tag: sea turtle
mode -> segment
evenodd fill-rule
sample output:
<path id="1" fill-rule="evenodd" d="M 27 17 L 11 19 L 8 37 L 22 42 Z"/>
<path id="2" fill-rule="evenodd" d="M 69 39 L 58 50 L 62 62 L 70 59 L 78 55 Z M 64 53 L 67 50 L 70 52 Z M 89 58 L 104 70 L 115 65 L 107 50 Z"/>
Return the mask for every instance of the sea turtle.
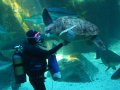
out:
<path id="1" fill-rule="evenodd" d="M 60 17 L 53 22 L 51 17 L 48 11 L 46 10 L 48 9 L 44 9 L 42 15 L 44 24 L 46 25 L 45 31 L 51 35 L 53 35 L 60 38 L 60 39 L 70 42 L 78 40 L 84 40 L 91 41 L 99 48 L 103 50 L 105 50 L 106 49 L 104 44 L 102 40 L 99 38 L 98 33 L 99 35 L 99 30 L 97 26 L 94 24 L 86 20 L 73 16 L 64 16 Z"/>

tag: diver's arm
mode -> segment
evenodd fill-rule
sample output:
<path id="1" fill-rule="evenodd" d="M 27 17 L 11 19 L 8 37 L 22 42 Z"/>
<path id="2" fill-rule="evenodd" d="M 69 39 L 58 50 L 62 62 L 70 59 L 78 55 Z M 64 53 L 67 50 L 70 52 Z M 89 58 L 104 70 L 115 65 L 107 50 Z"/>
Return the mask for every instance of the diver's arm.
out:
<path id="1" fill-rule="evenodd" d="M 56 46 L 50 50 L 49 49 L 48 54 L 49 56 L 57 52 L 57 51 L 65 44 L 61 43 L 60 44 Z"/>
<path id="2" fill-rule="evenodd" d="M 30 53 L 32 55 L 44 58 L 47 58 L 51 55 L 58 51 L 64 44 L 65 43 L 60 43 L 60 44 L 56 46 L 50 50 L 46 50 L 40 47 L 34 47 L 34 46 L 29 48 L 28 46 L 27 49 L 28 47 L 27 53 Z"/>
<path id="3" fill-rule="evenodd" d="M 64 42 L 59 44 L 50 50 L 49 51 L 49 55 L 56 53 L 61 47 L 66 45 L 70 43 L 68 41 L 64 41 Z"/>
<path id="4" fill-rule="evenodd" d="M 38 47 L 34 47 L 30 49 L 28 50 L 30 50 L 29 53 L 31 52 L 32 54 L 33 55 L 41 57 L 47 58 L 51 55 L 55 53 L 63 46 L 69 44 L 66 42 L 62 42 L 64 43 L 61 43 L 56 46 L 50 50 L 45 50 L 42 48 Z M 34 53 L 33 54 L 33 52 L 34 52 Z"/>

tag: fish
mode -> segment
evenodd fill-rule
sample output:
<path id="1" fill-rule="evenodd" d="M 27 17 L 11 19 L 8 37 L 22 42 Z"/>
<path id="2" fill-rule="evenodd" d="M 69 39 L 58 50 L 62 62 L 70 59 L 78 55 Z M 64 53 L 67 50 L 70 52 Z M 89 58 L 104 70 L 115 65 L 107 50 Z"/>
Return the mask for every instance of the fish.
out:
<path id="1" fill-rule="evenodd" d="M 47 8 L 43 9 L 43 11 L 42 15 L 44 23 L 46 27 L 45 28 L 45 33 L 49 33 L 52 37 L 53 35 L 57 37 L 56 38 L 58 37 L 63 40 L 66 41 L 70 42 L 79 40 L 84 41 L 84 40 L 88 42 L 89 41 L 90 41 L 95 44 L 95 46 L 103 50 L 107 49 L 106 48 L 105 44 L 104 43 L 99 36 L 99 32 L 100 32 L 99 28 L 94 24 L 86 20 L 73 16 L 63 16 L 58 18 L 57 20 L 53 21 L 47 9 L 45 9 Z"/>
<path id="2" fill-rule="evenodd" d="M 120 68 L 114 72 L 111 77 L 112 80 L 116 80 L 120 79 Z"/>
<path id="3" fill-rule="evenodd" d="M 103 64 L 108 67 L 106 70 L 106 71 L 110 69 L 111 68 L 115 70 L 116 70 L 116 66 L 120 64 L 120 56 L 111 50 L 107 49 L 103 51 L 101 50 L 97 50 L 96 57 L 96 59 L 101 59 Z"/>

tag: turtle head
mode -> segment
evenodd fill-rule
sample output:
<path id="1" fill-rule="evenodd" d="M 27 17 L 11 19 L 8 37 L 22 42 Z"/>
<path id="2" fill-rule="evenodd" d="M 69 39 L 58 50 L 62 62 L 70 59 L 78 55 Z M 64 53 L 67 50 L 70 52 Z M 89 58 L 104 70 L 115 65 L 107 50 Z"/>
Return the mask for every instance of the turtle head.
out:
<path id="1" fill-rule="evenodd" d="M 53 23 L 45 27 L 45 33 L 47 34 L 50 33 L 48 34 L 53 34 L 55 29 L 55 25 Z"/>

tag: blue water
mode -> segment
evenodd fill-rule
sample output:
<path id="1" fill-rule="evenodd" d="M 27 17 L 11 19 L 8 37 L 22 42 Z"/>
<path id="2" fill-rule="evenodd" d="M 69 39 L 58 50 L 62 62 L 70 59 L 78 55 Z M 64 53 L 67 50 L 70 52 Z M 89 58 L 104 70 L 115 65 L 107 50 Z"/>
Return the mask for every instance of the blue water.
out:
<path id="1" fill-rule="evenodd" d="M 91 22 L 97 26 L 99 26 L 98 27 L 100 31 L 99 35 L 107 48 L 116 54 L 116 56 L 120 56 L 120 0 L 1 0 L 0 3 L 0 52 L 3 52 L 3 56 L 0 55 L 0 90 L 12 90 L 11 87 L 11 83 L 13 78 L 15 78 L 11 76 L 13 75 L 11 63 L 12 63 L 12 54 L 13 46 L 18 44 L 16 44 L 16 42 L 25 38 L 25 33 L 30 29 L 34 29 L 43 33 L 44 33 L 45 26 L 43 21 L 42 18 L 42 12 L 44 8 L 48 8 L 48 10 L 50 14 L 53 21 L 53 22 L 59 18 L 59 17 L 66 16 L 73 16 L 78 17 L 84 20 L 84 19 Z M 62 76 L 61 80 L 55 81 L 52 79 L 48 72 L 44 75 L 48 78 L 45 81 L 46 89 L 49 90 L 108 90 L 119 90 L 120 88 L 120 80 L 111 80 L 111 77 L 115 71 L 120 67 L 120 61 L 118 60 L 116 66 L 115 63 L 114 56 L 110 56 L 113 58 L 112 59 L 108 57 L 107 65 L 104 61 L 103 63 L 101 59 L 95 59 L 96 55 L 96 47 L 90 43 L 88 41 L 87 43 L 83 40 L 84 41 L 80 41 L 72 42 L 68 45 L 64 47 L 57 52 L 57 57 L 60 69 Z M 27 76 L 27 82 L 23 83 L 19 89 L 20 90 L 33 90 L 33 88 L 30 84 Z M 116 67 L 116 70 L 113 70 L 111 67 L 108 71 L 105 71 L 110 64 Z M 50 41 L 47 45 L 50 50 L 52 41 Z M 52 37 L 52 39 L 57 39 L 53 37 Z M 57 43 L 59 42 L 54 42 Z M 8 60 L 5 59 L 7 58 Z"/>

